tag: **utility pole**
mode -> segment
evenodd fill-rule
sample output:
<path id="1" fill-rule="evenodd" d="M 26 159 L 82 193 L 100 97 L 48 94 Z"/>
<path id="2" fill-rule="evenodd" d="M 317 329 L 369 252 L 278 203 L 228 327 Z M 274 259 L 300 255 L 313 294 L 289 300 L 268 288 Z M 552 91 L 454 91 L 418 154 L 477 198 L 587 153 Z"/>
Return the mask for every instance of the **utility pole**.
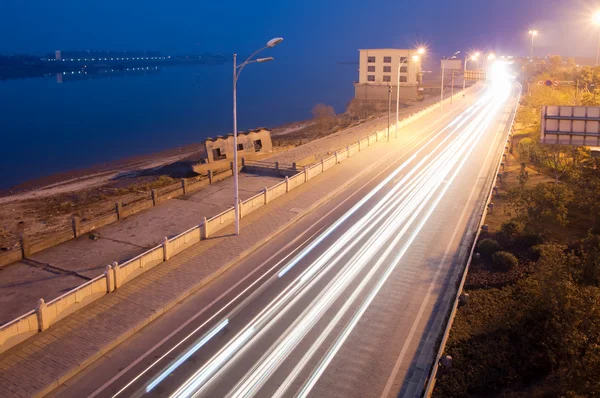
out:
<path id="1" fill-rule="evenodd" d="M 454 87 L 454 74 L 455 70 L 453 68 L 452 71 L 452 79 L 451 96 L 451 106 L 453 103 Z"/>
<path id="2" fill-rule="evenodd" d="M 441 86 L 441 93 L 440 106 L 440 110 L 442 110 L 442 103 L 444 95 L 444 77 L 445 67 L 444 60 L 442 60 L 442 67 Z"/>
<path id="3" fill-rule="evenodd" d="M 388 117 L 387 136 L 387 140 L 389 143 L 390 135 L 390 126 L 391 106 L 391 100 L 392 86 L 390 83 L 388 86 Z"/>

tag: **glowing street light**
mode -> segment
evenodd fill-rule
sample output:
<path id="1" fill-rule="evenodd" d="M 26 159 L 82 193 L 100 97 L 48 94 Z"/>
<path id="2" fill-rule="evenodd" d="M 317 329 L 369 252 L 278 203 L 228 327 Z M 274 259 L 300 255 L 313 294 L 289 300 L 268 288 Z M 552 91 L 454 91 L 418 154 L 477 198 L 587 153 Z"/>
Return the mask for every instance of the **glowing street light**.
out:
<path id="1" fill-rule="evenodd" d="M 272 61 L 274 57 L 269 57 L 253 59 L 253 57 L 262 51 L 268 48 L 271 48 L 283 41 L 283 38 L 275 37 L 267 42 L 266 46 L 256 51 L 241 64 L 237 66 L 237 54 L 233 54 L 233 135 L 234 139 L 233 146 L 233 155 L 234 153 L 233 164 L 234 190 L 235 229 L 235 234 L 239 235 L 240 231 L 239 218 L 239 204 L 240 206 L 238 183 L 238 156 L 237 152 L 238 148 L 237 141 L 237 83 L 239 76 L 246 65 L 252 63 L 262 63 Z"/>
<path id="2" fill-rule="evenodd" d="M 533 60 L 533 53 L 534 37 L 538 35 L 538 31 L 536 30 L 529 30 L 529 34 L 531 37 L 530 57 L 530 62 L 534 61 Z"/>
<path id="3" fill-rule="evenodd" d="M 476 53 L 472 53 L 469 57 L 468 54 L 465 58 L 464 72 L 463 79 L 463 97 L 464 95 L 464 91 L 466 88 L 466 74 L 468 61 L 469 59 L 472 61 L 477 61 L 479 57 L 482 54 L 479 52 L 474 52 Z"/>
<path id="4" fill-rule="evenodd" d="M 398 65 L 397 76 L 397 85 L 396 89 L 397 93 L 396 104 L 396 119 L 395 136 L 397 139 L 398 135 L 399 111 L 399 97 L 400 79 L 400 75 L 401 69 L 404 64 L 408 62 L 407 59 L 402 59 L 401 57 L 401 61 Z M 416 50 L 418 55 L 414 54 L 411 58 L 413 62 L 418 62 L 423 54 L 425 54 L 426 50 L 423 46 Z M 388 132 L 387 136 L 389 141 L 389 111 L 390 107 L 388 105 Z"/>

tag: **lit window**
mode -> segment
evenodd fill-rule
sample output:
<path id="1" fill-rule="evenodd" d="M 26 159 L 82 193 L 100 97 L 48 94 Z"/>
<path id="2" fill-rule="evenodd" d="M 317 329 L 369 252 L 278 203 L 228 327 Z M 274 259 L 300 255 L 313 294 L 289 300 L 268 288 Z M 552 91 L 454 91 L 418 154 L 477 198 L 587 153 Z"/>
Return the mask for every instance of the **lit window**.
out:
<path id="1" fill-rule="evenodd" d="M 383 77 L 383 81 L 386 82 L 391 82 L 391 76 L 387 75 L 384 75 Z"/>
<path id="2" fill-rule="evenodd" d="M 391 73 L 391 66 L 384 66 L 383 68 L 383 72 L 386 73 Z"/>
<path id="3" fill-rule="evenodd" d="M 367 78 L 368 78 L 367 80 L 371 82 L 374 82 L 375 80 L 375 76 L 373 75 L 368 75 Z"/>
<path id="4" fill-rule="evenodd" d="M 391 58 L 390 56 L 386 56 L 385 58 L 384 56 L 384 61 L 382 62 L 387 63 L 391 63 Z"/>
<path id="5" fill-rule="evenodd" d="M 374 63 L 376 62 L 376 58 L 373 56 L 369 56 L 368 59 L 368 63 Z"/>
<path id="6" fill-rule="evenodd" d="M 368 72 L 375 72 L 375 66 L 368 66 Z"/>

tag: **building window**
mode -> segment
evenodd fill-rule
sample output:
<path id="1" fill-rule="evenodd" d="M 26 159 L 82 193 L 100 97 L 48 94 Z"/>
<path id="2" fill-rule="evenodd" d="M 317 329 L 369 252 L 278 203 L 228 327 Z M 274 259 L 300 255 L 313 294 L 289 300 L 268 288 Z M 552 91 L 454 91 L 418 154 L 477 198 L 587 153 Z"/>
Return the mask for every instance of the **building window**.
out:
<path id="1" fill-rule="evenodd" d="M 383 77 L 383 81 L 386 82 L 391 82 L 391 76 L 387 75 L 384 75 Z"/>
<path id="2" fill-rule="evenodd" d="M 243 143 L 241 143 L 237 145 L 238 149 L 237 147 L 238 151 L 244 150 Z"/>
<path id="3" fill-rule="evenodd" d="M 368 63 L 375 63 L 376 61 L 375 56 L 369 56 L 368 59 Z"/>
<path id="4" fill-rule="evenodd" d="M 406 83 L 407 81 L 407 76 L 400 76 L 400 82 L 402 83 Z"/>
<path id="5" fill-rule="evenodd" d="M 391 73 L 391 66 L 384 66 L 383 68 L 383 72 Z"/>
<path id="6" fill-rule="evenodd" d="M 258 140 L 253 141 L 255 150 L 255 152 L 260 152 L 262 148 L 262 142 L 260 139 Z"/>
<path id="7" fill-rule="evenodd" d="M 406 66 L 402 66 L 400 70 L 401 73 L 407 73 L 408 69 L 408 67 Z"/>
<path id="8" fill-rule="evenodd" d="M 368 75 L 367 78 L 368 81 L 373 82 L 375 81 L 375 76 L 373 75 Z"/>
<path id="9" fill-rule="evenodd" d="M 216 148 L 212 150 L 213 156 L 213 160 L 216 160 L 225 159 L 226 157 L 225 153 L 221 151 L 221 148 Z"/>
<path id="10" fill-rule="evenodd" d="M 384 56 L 384 61 L 382 62 L 387 63 L 391 63 L 391 58 L 390 56 L 386 56 L 385 58 Z"/>
<path id="11" fill-rule="evenodd" d="M 407 61 L 407 57 L 400 57 L 400 61 L 402 64 L 402 62 L 406 63 Z"/>
<path id="12" fill-rule="evenodd" d="M 375 72 L 375 66 L 368 66 L 368 72 Z"/>

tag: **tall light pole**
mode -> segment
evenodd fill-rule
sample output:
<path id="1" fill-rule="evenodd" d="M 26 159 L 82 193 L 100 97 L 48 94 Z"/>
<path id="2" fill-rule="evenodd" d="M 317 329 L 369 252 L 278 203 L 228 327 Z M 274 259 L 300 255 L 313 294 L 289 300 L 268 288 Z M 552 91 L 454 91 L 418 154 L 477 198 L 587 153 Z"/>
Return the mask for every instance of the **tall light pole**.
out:
<path id="1" fill-rule="evenodd" d="M 399 137 L 398 136 L 399 111 L 399 98 L 400 78 L 400 74 L 402 65 L 407 62 L 408 58 L 405 59 L 398 63 L 397 80 L 397 87 L 396 110 L 396 117 L 395 138 Z M 412 58 L 415 62 L 419 61 L 420 57 L 419 55 L 423 55 L 427 50 L 423 47 L 422 47 L 417 50 L 417 55 L 413 55 Z M 408 55 L 410 56 L 410 51 Z"/>
<path id="2" fill-rule="evenodd" d="M 480 55 L 480 52 L 476 52 L 470 55 L 466 55 L 465 58 L 464 72 L 463 79 L 463 97 L 464 95 L 464 91 L 466 88 L 466 78 L 467 64 L 469 59 L 472 61 L 477 61 Z"/>
<path id="3" fill-rule="evenodd" d="M 441 85 L 441 101 L 443 101 L 444 93 L 444 84 L 445 66 L 444 59 L 442 59 L 441 64 L 442 68 Z M 461 51 L 457 51 L 448 59 L 455 59 L 456 57 L 460 52 Z M 442 104 L 440 101 L 440 111 L 442 108 Z M 452 101 L 452 96 L 451 98 L 451 103 Z M 453 79 L 452 82 L 454 81 Z"/>
<path id="4" fill-rule="evenodd" d="M 273 61 L 272 57 L 261 58 L 253 59 L 256 55 L 267 48 L 271 48 L 283 41 L 283 38 L 278 37 L 272 39 L 267 42 L 266 46 L 256 51 L 241 64 L 237 66 L 237 54 L 233 54 L 233 139 L 233 152 L 234 156 L 233 161 L 234 193 L 235 230 L 235 234 L 239 235 L 240 231 L 240 227 L 239 223 L 240 219 L 239 214 L 239 208 L 240 202 L 239 198 L 238 177 L 238 157 L 237 153 L 238 149 L 237 138 L 237 82 L 243 69 L 247 64 L 254 63 L 259 63 Z"/>
<path id="5" fill-rule="evenodd" d="M 529 34 L 531 37 L 530 56 L 530 62 L 533 62 L 533 54 L 534 38 L 538 35 L 538 31 L 533 29 L 531 30 L 529 30 Z"/>
<path id="6" fill-rule="evenodd" d="M 600 58 L 600 28 L 599 30 L 599 34 L 597 51 L 596 62 L 596 66 L 600 65 L 599 64 Z M 593 15 L 593 22 L 598 26 L 600 26 L 600 10 Z"/>

